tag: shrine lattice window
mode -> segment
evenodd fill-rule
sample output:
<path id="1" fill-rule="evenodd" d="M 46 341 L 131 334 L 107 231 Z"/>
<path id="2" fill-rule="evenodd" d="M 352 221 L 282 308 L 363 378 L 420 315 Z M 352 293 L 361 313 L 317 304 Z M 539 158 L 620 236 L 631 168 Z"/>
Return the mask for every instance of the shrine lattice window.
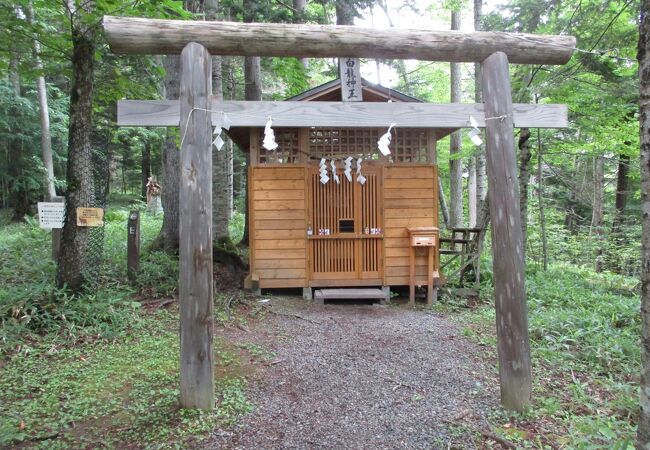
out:
<path id="1" fill-rule="evenodd" d="M 377 141 L 386 132 L 386 128 L 311 128 L 309 134 L 309 154 L 312 159 L 343 159 L 349 156 L 360 157 L 367 159 L 378 159 L 383 157 L 377 148 Z M 390 147 L 391 151 L 388 160 L 395 163 L 413 163 L 426 162 L 427 154 L 427 130 L 415 128 L 394 128 L 392 132 L 392 138 Z"/>
<path id="2" fill-rule="evenodd" d="M 298 164 L 300 160 L 300 156 L 299 133 L 297 128 L 274 128 L 275 140 L 278 145 L 277 149 L 272 151 L 265 149 L 262 145 L 263 133 L 261 133 L 259 145 L 259 164 Z"/>

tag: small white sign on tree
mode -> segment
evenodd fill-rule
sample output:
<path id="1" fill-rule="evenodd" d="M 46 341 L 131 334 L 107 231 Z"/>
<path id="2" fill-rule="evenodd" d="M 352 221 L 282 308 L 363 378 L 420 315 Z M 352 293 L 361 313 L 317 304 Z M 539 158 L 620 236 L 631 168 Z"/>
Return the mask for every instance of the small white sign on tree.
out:
<path id="1" fill-rule="evenodd" d="M 48 229 L 58 229 L 63 228 L 65 211 L 65 203 L 45 202 L 38 202 L 38 208 L 39 224 L 41 228 Z"/>

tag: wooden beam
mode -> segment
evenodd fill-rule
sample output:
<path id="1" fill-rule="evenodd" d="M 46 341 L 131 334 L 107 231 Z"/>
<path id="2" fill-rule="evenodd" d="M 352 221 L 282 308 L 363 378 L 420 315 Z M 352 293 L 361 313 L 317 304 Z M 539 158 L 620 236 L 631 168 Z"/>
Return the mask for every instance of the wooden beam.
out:
<path id="1" fill-rule="evenodd" d="M 250 101 L 227 101 L 219 102 L 213 100 L 214 110 L 213 121 L 217 122 L 222 110 L 228 115 L 233 127 L 264 127 L 271 115 L 274 127 L 385 127 L 394 121 L 398 127 L 428 127 L 456 129 L 470 126 L 469 121 L 470 115 L 474 117 L 481 127 L 485 126 L 484 104 L 445 104 L 390 102 L 350 102 Z M 179 126 L 179 101 L 169 100 L 145 101 L 141 100 L 120 100 L 118 104 L 118 126 Z M 560 104 L 513 104 L 515 126 L 523 128 L 563 128 L 568 126 L 567 106 Z"/>
<path id="2" fill-rule="evenodd" d="M 509 410 L 522 411 L 530 403 L 532 386 L 531 379 L 531 367 L 525 285 L 525 266 L 519 202 L 519 191 L 513 129 L 511 91 L 507 56 L 499 51 L 482 62 L 482 91 L 487 115 L 498 119 L 488 121 L 486 129 L 486 148 L 489 201 L 492 230 L 494 289 L 496 312 L 497 344 L 502 405 Z"/>
<path id="3" fill-rule="evenodd" d="M 114 53 L 133 54 L 178 54 L 188 42 L 198 42 L 205 46 L 212 54 L 244 56 L 286 56 L 327 58 L 340 56 L 388 59 L 413 59 L 433 61 L 480 62 L 496 51 L 505 52 L 511 63 L 534 64 L 565 64 L 570 59 L 576 44 L 575 38 L 571 36 L 556 36 L 494 32 L 434 31 L 423 29 L 382 29 L 351 26 L 303 24 L 241 23 L 209 21 L 190 21 L 104 16 L 103 24 L 109 45 Z"/>
<path id="4" fill-rule="evenodd" d="M 212 213 L 212 135 L 210 114 L 193 108 L 207 109 L 210 105 L 211 85 L 211 56 L 204 47 L 196 43 L 188 43 L 181 53 L 181 65 L 182 69 L 180 89 L 181 145 L 180 221 L 179 226 L 180 277 L 179 290 L 181 323 L 180 328 L 180 402 L 182 407 L 210 410 L 215 407 L 214 384 L 213 337 L 213 292 Z"/>

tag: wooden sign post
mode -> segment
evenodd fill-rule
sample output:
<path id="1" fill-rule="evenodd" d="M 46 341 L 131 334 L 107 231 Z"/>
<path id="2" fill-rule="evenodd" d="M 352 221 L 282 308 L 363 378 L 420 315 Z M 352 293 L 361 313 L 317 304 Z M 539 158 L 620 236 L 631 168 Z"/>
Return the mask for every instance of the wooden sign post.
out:
<path id="1" fill-rule="evenodd" d="M 341 100 L 344 102 L 359 102 L 363 101 L 362 88 L 362 81 L 360 69 L 360 61 L 358 58 L 346 57 L 339 58 L 339 72 L 341 87 Z"/>
<path id="2" fill-rule="evenodd" d="M 128 232 L 127 239 L 127 276 L 130 282 L 134 282 L 137 277 L 137 273 L 139 269 L 140 243 L 140 218 L 139 211 L 130 211 L 127 227 Z"/>
<path id="3" fill-rule="evenodd" d="M 490 213 L 492 228 L 492 238 L 497 340 L 502 405 L 510 410 L 521 411 L 530 403 L 532 387 L 525 284 L 524 258 L 514 137 L 512 101 L 507 55 L 498 51 L 482 62 L 482 85 L 486 116 L 486 147 Z"/>
<path id="4" fill-rule="evenodd" d="M 211 56 L 203 46 L 193 42 L 186 45 L 181 53 L 180 118 L 181 151 L 180 216 L 179 231 L 180 275 L 179 292 L 181 322 L 180 327 L 180 383 L 180 402 L 182 407 L 209 410 L 215 407 L 213 345 L 213 280 L 212 211 L 212 139 L 210 105 L 211 85 Z"/>

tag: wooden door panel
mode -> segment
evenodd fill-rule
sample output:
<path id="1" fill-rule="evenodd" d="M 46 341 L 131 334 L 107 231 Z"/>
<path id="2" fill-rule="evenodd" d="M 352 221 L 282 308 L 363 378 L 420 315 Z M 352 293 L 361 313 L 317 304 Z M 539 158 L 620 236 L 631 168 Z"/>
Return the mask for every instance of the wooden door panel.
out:
<path id="1" fill-rule="evenodd" d="M 372 167 L 362 171 L 366 181 L 363 185 L 357 182 L 356 175 L 353 170 L 352 182 L 348 182 L 341 169 L 337 173 L 341 183 L 337 183 L 332 179 L 324 186 L 321 182 L 317 167 L 310 169 L 308 198 L 310 215 L 309 220 L 314 234 L 309 241 L 310 263 L 309 278 L 315 280 L 361 280 L 382 278 L 382 251 L 381 236 L 369 234 L 382 230 L 383 220 L 381 208 L 381 167 Z M 330 169 L 328 175 L 333 179 Z"/>

